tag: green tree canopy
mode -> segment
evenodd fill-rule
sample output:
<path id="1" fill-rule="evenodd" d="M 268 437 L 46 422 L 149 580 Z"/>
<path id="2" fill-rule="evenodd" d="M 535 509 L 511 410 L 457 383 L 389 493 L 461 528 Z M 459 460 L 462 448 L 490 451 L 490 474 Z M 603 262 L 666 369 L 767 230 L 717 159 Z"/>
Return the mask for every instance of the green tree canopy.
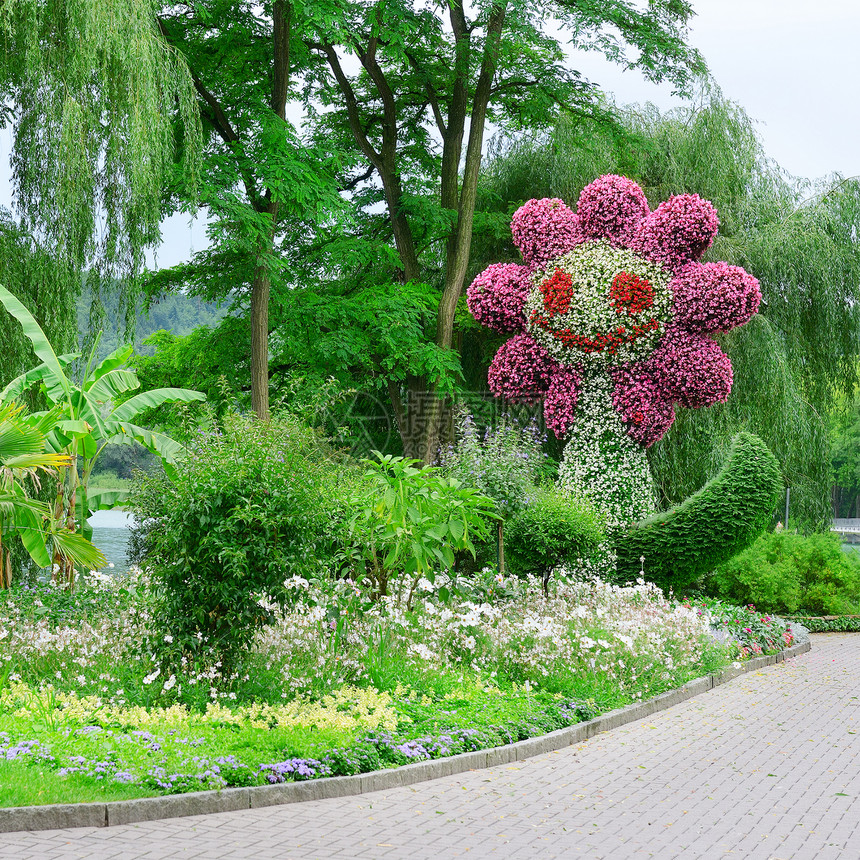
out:
<path id="1" fill-rule="evenodd" d="M 703 60 L 684 40 L 692 5 L 676 0 L 652 0 L 645 9 L 627 0 L 612 0 L 600 4 L 573 2 L 533 3 L 528 0 L 491 0 L 468 6 L 459 1 L 421 6 L 408 0 L 334 3 L 335 14 L 311 19 L 302 43 L 308 52 L 306 78 L 311 82 L 306 105 L 317 141 L 335 141 L 342 150 L 358 151 L 361 161 L 342 181 L 354 194 L 353 200 L 370 224 L 382 222 L 398 254 L 394 283 L 426 284 L 438 303 L 432 340 L 441 351 L 453 348 L 456 311 L 468 271 L 486 123 L 491 122 L 504 131 L 547 128 L 561 112 L 589 116 L 603 115 L 599 91 L 571 67 L 571 51 L 596 50 L 627 68 L 638 68 L 649 80 L 670 80 L 680 92 L 686 90 L 694 76 L 704 71 Z M 435 455 L 441 411 L 437 394 L 451 382 L 436 372 L 407 375 L 408 393 L 404 415 L 414 430 L 404 441 L 405 450 L 430 461 Z"/>
<path id="2" fill-rule="evenodd" d="M 525 1 L 421 6 L 408 0 L 373 2 L 341 0 L 302 6 L 281 0 L 256 5 L 236 0 L 204 0 L 191 6 L 164 6 L 158 18 L 166 39 L 187 58 L 207 132 L 203 189 L 196 201 L 213 215 L 212 247 L 187 265 L 156 275 L 149 283 L 151 295 L 183 287 L 211 297 L 229 295 L 251 314 L 251 384 L 254 410 L 264 416 L 267 410 L 266 365 L 269 330 L 283 329 L 272 341 L 280 364 L 289 363 L 296 313 L 302 313 L 295 289 L 314 288 L 308 302 L 345 304 L 328 312 L 324 325 L 337 317 L 361 339 L 374 339 L 380 331 L 356 305 L 356 296 L 379 290 L 370 306 L 380 307 L 398 288 L 404 292 L 408 320 L 420 322 L 418 348 L 376 349 L 373 371 L 377 383 L 388 385 L 404 419 L 421 403 L 430 403 L 429 415 L 419 414 L 424 431 L 406 451 L 428 457 L 438 416 L 436 389 L 449 390 L 458 376 L 453 321 L 467 269 L 475 212 L 475 197 L 487 120 L 504 129 L 547 127 L 561 110 L 593 115 L 603 112 L 598 91 L 571 68 L 562 39 L 572 38 L 575 50 L 599 50 L 612 60 L 684 89 L 704 66 L 698 54 L 684 43 L 685 27 L 693 9 L 684 0 L 653 0 L 645 11 L 629 0 L 597 4 L 557 2 L 549 8 Z M 306 133 L 299 138 L 286 120 L 286 104 L 292 98 L 303 107 Z M 565 36 L 552 35 L 546 22 L 550 10 Z M 177 186 L 173 204 L 190 198 Z"/>
<path id="3" fill-rule="evenodd" d="M 335 221 L 343 204 L 334 182 L 338 154 L 300 140 L 287 118 L 287 104 L 296 94 L 291 88 L 292 76 L 300 62 L 294 55 L 305 14 L 316 14 L 318 7 L 296 8 L 286 0 L 272 0 L 259 4 L 235 0 L 207 0 L 192 4 L 160 4 L 158 22 L 166 41 L 183 55 L 191 72 L 204 129 L 204 156 L 200 191 L 176 184 L 168 199 L 169 208 L 202 207 L 208 211 L 210 248 L 195 255 L 190 263 L 157 273 L 149 280 L 147 290 L 153 299 L 169 291 L 183 289 L 208 298 L 230 298 L 237 310 L 250 316 L 249 346 L 252 405 L 258 417 L 269 417 L 268 369 L 270 296 L 277 298 L 294 285 L 289 250 L 295 237 L 314 231 L 320 222 Z"/>

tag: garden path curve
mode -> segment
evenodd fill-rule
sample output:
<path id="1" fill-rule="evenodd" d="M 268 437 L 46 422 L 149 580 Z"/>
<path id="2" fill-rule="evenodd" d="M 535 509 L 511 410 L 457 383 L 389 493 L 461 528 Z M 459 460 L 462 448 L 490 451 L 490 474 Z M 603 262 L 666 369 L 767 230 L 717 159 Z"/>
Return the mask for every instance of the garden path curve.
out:
<path id="1" fill-rule="evenodd" d="M 226 860 L 308 858 L 546 858 L 742 858 L 746 860 L 858 860 L 860 856 L 860 634 L 816 634 L 811 653 L 745 675 L 662 712 L 564 749 L 520 762 L 365 795 L 115 827 L 0 834 L 1 860 L 50 860 L 71 858 L 133 860 Z"/>

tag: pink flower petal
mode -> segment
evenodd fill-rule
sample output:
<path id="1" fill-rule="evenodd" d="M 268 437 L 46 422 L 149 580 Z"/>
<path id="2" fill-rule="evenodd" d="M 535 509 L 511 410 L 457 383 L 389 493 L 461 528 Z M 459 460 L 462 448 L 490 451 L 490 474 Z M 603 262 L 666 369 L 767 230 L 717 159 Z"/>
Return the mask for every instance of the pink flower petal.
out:
<path id="1" fill-rule="evenodd" d="M 644 447 L 649 447 L 663 436 L 675 420 L 675 412 L 672 402 L 665 397 L 657 376 L 643 363 L 632 363 L 613 368 L 611 372 L 614 384 L 613 403 L 616 410 L 627 425 L 628 435 Z"/>
<path id="2" fill-rule="evenodd" d="M 698 408 L 712 405 L 726 400 L 731 390 L 733 379 L 732 363 L 716 342 L 704 335 L 692 333 L 673 325 L 668 327 L 661 342 L 648 364 L 663 387 L 666 397 L 688 408 Z"/>
<path id="3" fill-rule="evenodd" d="M 512 400 L 535 399 L 548 390 L 553 376 L 559 369 L 558 363 L 551 359 L 547 351 L 526 334 L 520 334 L 513 337 L 500 347 L 488 370 L 488 382 L 490 390 L 495 396 Z"/>
<path id="4" fill-rule="evenodd" d="M 758 311 L 761 300 L 761 293 L 758 281 L 742 268 L 722 262 L 700 264 L 693 262 L 683 267 L 670 284 L 674 294 L 674 310 L 677 324 L 691 331 L 702 332 L 725 331 L 744 324 Z"/>
<path id="5" fill-rule="evenodd" d="M 492 264 L 475 278 L 467 290 L 467 304 L 470 311 L 477 321 L 499 332 L 522 332 L 525 327 L 525 318 L 523 312 L 523 306 L 531 286 L 530 271 L 527 267 L 514 264 Z"/>
<path id="6" fill-rule="evenodd" d="M 573 426 L 575 409 L 577 402 L 580 383 L 580 377 L 576 370 L 572 368 L 561 367 L 553 376 L 544 399 L 544 413 L 546 425 L 559 439 L 565 436 Z"/>
<path id="7" fill-rule="evenodd" d="M 533 199 L 527 202 L 514 213 L 511 224 L 513 242 L 520 251 L 526 264 L 533 267 L 542 265 L 564 254 L 580 241 L 577 217 L 563 201 L 557 198 Z"/>
<path id="8" fill-rule="evenodd" d="M 697 260 L 712 243 L 718 229 L 719 223 L 716 211 L 712 204 L 696 195 L 676 195 L 659 205 L 640 226 L 631 244 L 631 248 L 651 260 L 660 263 L 673 272 L 678 272 L 682 266 L 693 260 Z"/>
<path id="9" fill-rule="evenodd" d="M 579 228 L 583 239 L 606 239 L 615 247 L 629 245 L 641 223 L 650 213 L 647 201 L 641 187 L 631 180 L 614 174 L 608 174 L 600 177 L 585 188 L 580 195 L 576 213 L 579 219 Z"/>

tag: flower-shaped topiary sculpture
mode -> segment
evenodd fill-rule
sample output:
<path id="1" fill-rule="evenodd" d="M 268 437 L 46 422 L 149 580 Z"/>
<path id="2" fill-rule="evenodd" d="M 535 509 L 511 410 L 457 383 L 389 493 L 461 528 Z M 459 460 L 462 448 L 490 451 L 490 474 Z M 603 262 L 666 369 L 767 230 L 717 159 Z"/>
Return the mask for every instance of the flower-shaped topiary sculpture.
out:
<path id="1" fill-rule="evenodd" d="M 699 263 L 699 258 L 712 243 L 719 225 L 714 205 L 696 195 L 675 195 L 651 212 L 641 187 L 622 176 L 604 175 L 583 189 L 575 213 L 559 199 L 530 200 L 512 218 L 512 237 L 525 264 L 491 264 L 467 289 L 468 309 L 478 321 L 498 331 L 515 333 L 496 354 L 487 376 L 494 395 L 517 400 L 543 397 L 547 425 L 559 438 L 570 435 L 560 472 L 560 484 L 571 492 L 584 494 L 604 509 L 611 523 L 635 522 L 654 509 L 654 489 L 644 450 L 663 436 L 674 420 L 676 404 L 694 409 L 725 401 L 732 386 L 732 366 L 712 335 L 743 324 L 758 310 L 761 294 L 757 280 L 741 268 L 723 263 Z"/>

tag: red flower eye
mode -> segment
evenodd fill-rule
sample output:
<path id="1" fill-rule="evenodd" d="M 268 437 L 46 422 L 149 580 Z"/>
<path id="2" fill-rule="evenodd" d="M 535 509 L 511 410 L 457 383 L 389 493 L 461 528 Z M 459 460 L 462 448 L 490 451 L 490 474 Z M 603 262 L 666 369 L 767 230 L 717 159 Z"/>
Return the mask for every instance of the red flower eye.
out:
<path id="1" fill-rule="evenodd" d="M 573 293 L 572 280 L 571 276 L 557 268 L 555 272 L 549 279 L 541 283 L 540 288 L 544 296 L 544 308 L 550 317 L 567 312 L 569 309 Z"/>
<path id="2" fill-rule="evenodd" d="M 630 317 L 654 305 L 654 289 L 648 280 L 627 272 L 622 271 L 614 277 L 610 290 L 610 304 L 619 314 L 625 313 Z"/>

